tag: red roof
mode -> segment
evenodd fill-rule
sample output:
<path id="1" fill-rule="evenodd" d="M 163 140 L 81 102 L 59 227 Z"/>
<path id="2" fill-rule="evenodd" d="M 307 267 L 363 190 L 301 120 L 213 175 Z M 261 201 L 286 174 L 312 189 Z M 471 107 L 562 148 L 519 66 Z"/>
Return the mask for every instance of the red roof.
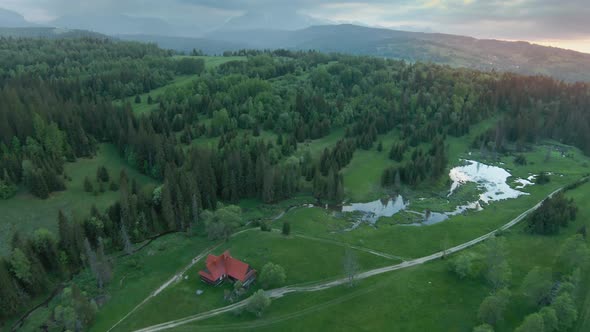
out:
<path id="1" fill-rule="evenodd" d="M 205 270 L 199 272 L 199 274 L 209 280 L 214 281 L 218 280 L 220 278 L 224 278 L 228 276 L 234 279 L 244 282 L 252 276 L 257 271 L 251 269 L 249 265 L 230 256 L 229 249 L 219 256 L 211 255 L 207 257 Z"/>

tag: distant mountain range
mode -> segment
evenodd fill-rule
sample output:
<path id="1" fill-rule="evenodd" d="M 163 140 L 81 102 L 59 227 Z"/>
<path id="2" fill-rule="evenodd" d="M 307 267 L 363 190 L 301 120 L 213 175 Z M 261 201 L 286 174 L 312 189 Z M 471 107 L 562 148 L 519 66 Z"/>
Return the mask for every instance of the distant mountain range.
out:
<path id="1" fill-rule="evenodd" d="M 10 27 L 15 28 L 28 27 L 35 26 L 35 24 L 29 22 L 20 14 L 16 12 L 5 9 L 0 8 L 0 27 Z"/>
<path id="2" fill-rule="evenodd" d="M 109 35 L 130 34 L 146 34 L 150 35 L 155 34 L 159 35 L 174 36 L 182 34 L 183 28 L 172 25 L 161 19 L 155 18 L 132 17 L 124 15 L 86 15 L 84 16 L 63 16 L 49 23 L 52 26 L 71 29 L 80 29 L 92 31 Z"/>
<path id="3" fill-rule="evenodd" d="M 52 39 L 67 38 L 81 38 L 85 37 L 96 38 L 111 38 L 109 36 L 85 30 L 44 27 L 9 28 L 0 27 L 0 37 L 25 38 L 48 38 Z"/>
<path id="4" fill-rule="evenodd" d="M 186 38 L 174 38 L 158 36 L 123 36 L 124 39 L 154 42 L 163 47 L 187 52 L 195 48 L 210 54 L 220 54 L 222 50 L 257 49 L 273 49 L 282 48 L 296 50 L 313 50 L 400 59 L 412 62 L 421 61 L 484 70 L 510 71 L 525 74 L 542 74 L 569 81 L 590 81 L 590 54 L 521 42 L 478 39 L 470 37 L 435 33 L 412 32 L 352 25 L 324 25 L 294 31 L 278 30 L 219 30 L 198 39 Z"/>
<path id="5" fill-rule="evenodd" d="M 154 18 L 131 17 L 126 15 L 62 17 L 49 24 L 61 29 L 41 28 L 28 22 L 18 13 L 0 9 L 0 27 L 11 27 L 0 29 L 0 36 L 37 36 L 55 38 L 81 35 L 98 36 L 102 33 L 121 39 L 157 43 L 160 47 L 188 52 L 194 49 L 199 49 L 208 54 L 215 54 L 242 49 L 272 49 L 313 50 L 400 59 L 412 62 L 421 61 L 485 70 L 510 71 L 525 74 L 542 74 L 569 81 L 590 81 L 590 54 L 520 42 L 486 40 L 447 34 L 404 31 L 347 24 L 335 25 L 319 25 L 298 29 L 309 25 L 323 23 L 304 15 L 296 14 L 271 16 L 260 13 L 247 13 L 221 24 L 211 32 L 195 31 Z M 260 29 L 264 26 L 274 27 L 280 26 L 285 29 Z"/>

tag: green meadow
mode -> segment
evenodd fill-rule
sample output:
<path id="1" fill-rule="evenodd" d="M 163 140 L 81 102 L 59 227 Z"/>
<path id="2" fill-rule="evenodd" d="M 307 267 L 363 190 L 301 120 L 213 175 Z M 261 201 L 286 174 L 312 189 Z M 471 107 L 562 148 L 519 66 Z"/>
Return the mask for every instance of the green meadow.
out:
<path id="1" fill-rule="evenodd" d="M 87 175 L 93 182 L 94 187 L 98 188 L 96 181 L 96 171 L 99 166 L 105 166 L 109 173 L 110 177 L 118 183 L 120 172 L 124 169 L 131 180 L 134 179 L 141 185 L 155 182 L 153 180 L 141 174 L 131 167 L 122 159 L 114 146 L 107 144 L 101 144 L 96 155 L 92 158 L 80 158 L 75 162 L 65 164 L 65 172 L 72 180 L 66 182 L 66 191 L 52 193 L 49 198 L 44 200 L 36 198 L 23 189 L 13 198 L 6 200 L 0 200 L 0 252 L 5 253 L 9 248 L 9 244 L 14 232 L 30 233 L 39 228 L 45 228 L 57 233 L 57 216 L 60 209 L 74 218 L 82 218 L 90 214 L 90 208 L 94 205 L 101 211 L 105 209 L 119 197 L 119 193 L 110 191 L 107 184 L 104 192 L 92 193 L 85 192 L 83 187 L 84 179 Z"/>
<path id="2" fill-rule="evenodd" d="M 194 80 L 196 76 L 192 75 L 181 75 L 176 77 L 168 84 L 139 95 L 140 99 L 140 103 L 135 103 L 135 95 L 118 102 L 120 104 L 129 103 L 136 114 L 145 114 L 157 110 L 158 106 L 156 101 L 158 96 L 164 95 L 168 91 L 172 91 L 190 85 Z M 210 69 L 214 68 L 224 63 L 232 61 L 240 61 L 245 59 L 245 57 L 234 56 L 232 57 L 210 56 L 198 56 L 205 61 L 205 68 Z M 148 97 L 151 96 L 154 102 L 151 104 L 148 103 Z M 177 56 L 176 58 L 181 58 L 184 56 Z"/>
<path id="3" fill-rule="evenodd" d="M 438 260 L 427 264 L 380 275 L 360 281 L 355 287 L 341 286 L 318 292 L 293 294 L 274 300 L 263 318 L 258 319 L 247 313 L 231 313 L 177 327 L 171 331 L 233 331 L 248 329 L 267 331 L 297 331 L 313 329 L 326 329 L 344 331 L 368 330 L 387 331 L 469 331 L 480 323 L 477 319 L 477 311 L 481 302 L 492 291 L 482 277 L 462 280 L 450 272 L 447 260 Z M 586 184 L 566 194 L 579 203 L 580 210 L 576 221 L 556 236 L 543 236 L 526 233 L 520 225 L 501 235 L 507 242 L 508 258 L 512 271 L 510 304 L 505 312 L 505 319 L 496 326 L 496 331 L 513 331 L 523 320 L 525 316 L 538 310 L 525 299 L 520 289 L 524 277 L 535 266 L 554 267 L 557 250 L 566 238 L 576 233 L 583 225 L 590 226 L 590 207 L 582 203 L 590 200 L 590 185 Z M 580 318 L 574 331 L 589 331 L 590 313 L 586 305 L 590 300 L 588 276 L 584 283 L 584 292 L 577 298 Z M 291 214 L 292 220 L 310 220 L 321 222 L 323 218 L 328 225 L 336 224 L 326 214 L 314 213 L 314 209 L 297 210 Z M 424 238 L 419 232 L 405 235 L 426 246 L 428 241 L 436 241 L 434 237 Z M 361 233 L 352 236 L 363 243 L 374 244 L 381 242 L 375 239 L 368 239 Z M 482 244 L 467 250 L 477 255 L 482 253 Z M 462 228 L 470 228 L 479 221 L 472 217 L 471 224 L 462 224 Z M 400 229 L 430 229 L 431 227 L 396 227 Z M 446 232 L 451 236 L 458 228 L 447 228 Z M 440 224 L 446 226 L 452 225 L 454 220 Z M 479 234 L 483 229 L 476 231 L 477 227 L 473 227 L 473 232 Z M 294 225 L 293 230 L 303 231 Z M 401 242 L 399 248 L 405 247 Z"/>
<path id="4" fill-rule="evenodd" d="M 523 190 L 529 194 L 515 199 L 493 203 L 482 211 L 465 213 L 433 226 L 404 227 L 386 218 L 379 220 L 376 227 L 365 225 L 351 232 L 342 232 L 350 223 L 349 218 L 331 210 L 304 207 L 291 210 L 274 222 L 275 232 L 262 232 L 258 228 L 241 233 L 213 251 L 216 255 L 229 248 L 233 255 L 259 269 L 268 261 L 281 264 L 287 271 L 287 285 L 334 279 L 343 275 L 342 259 L 346 245 L 376 250 L 405 259 L 417 258 L 470 240 L 499 227 L 531 207 L 557 188 L 573 182 L 588 173 L 588 158 L 573 148 L 567 158 L 554 151 L 547 159 L 546 147 L 554 143 L 547 142 L 524 154 L 529 162 L 526 166 L 515 165 L 510 156 L 491 163 L 505 166 L 516 176 L 524 176 L 542 171 L 554 172 L 549 184 L 528 186 Z M 260 329 L 266 331 L 290 331 L 323 328 L 343 330 L 440 331 L 469 331 L 477 324 L 477 311 L 480 303 L 491 291 L 482 278 L 461 280 L 449 272 L 448 261 L 442 260 L 369 278 L 358 282 L 355 287 L 341 286 L 319 292 L 292 294 L 276 299 L 262 318 L 256 319 L 247 313 L 235 312 L 178 327 L 174 331 Z M 560 234 L 552 237 L 532 235 L 524 232 L 522 224 L 503 234 L 507 240 L 510 264 L 513 271 L 511 304 L 504 320 L 496 331 L 511 331 L 520 324 L 525 316 L 535 311 L 518 291 L 525 274 L 535 266 L 553 266 L 556 250 L 564 240 L 590 221 L 590 207 L 580 205 L 581 210 L 577 220 Z M 202 260 L 189 270 L 182 279 L 148 301 L 116 327 L 115 331 L 127 331 L 184 317 L 228 305 L 223 299 L 223 292 L 232 286 L 210 287 L 199 281 L 197 271 L 205 266 Z M 358 250 L 357 255 L 362 270 L 399 263 Z M 256 200 L 241 202 L 245 213 L 268 218 L 281 210 L 266 208 Z M 110 302 L 105 308 L 106 315 L 100 314 L 95 331 L 100 331 L 119 319 L 122 306 L 112 310 Z M 590 185 L 586 184 L 566 194 L 580 203 L 590 200 Z M 588 297 L 582 296 L 579 301 L 581 319 L 578 331 L 586 331 L 590 313 L 583 305 Z M 155 287 L 138 288 L 128 291 L 139 304 L 141 297 L 147 297 Z M 278 231 L 285 220 L 291 224 L 291 235 L 285 238 Z M 169 277 L 188 263 L 175 259 L 176 267 L 167 269 Z M 306 201 L 304 197 L 280 204 L 284 207 Z M 195 242 L 207 242 L 197 247 L 204 248 L 212 245 L 203 239 L 189 239 Z M 483 249 L 480 245 L 467 250 L 477 254 Z M 354 159 L 348 169 L 356 171 Z M 162 274 L 159 282 L 164 283 L 168 279 Z M 198 297 L 195 292 L 199 289 L 206 291 Z M 184 257 L 197 256 L 196 250 Z M 436 196 L 428 202 L 437 205 Z M 123 295 L 112 292 L 114 299 Z M 357 151 L 354 158 L 363 157 Z M 474 151 L 471 157 L 478 158 Z"/>

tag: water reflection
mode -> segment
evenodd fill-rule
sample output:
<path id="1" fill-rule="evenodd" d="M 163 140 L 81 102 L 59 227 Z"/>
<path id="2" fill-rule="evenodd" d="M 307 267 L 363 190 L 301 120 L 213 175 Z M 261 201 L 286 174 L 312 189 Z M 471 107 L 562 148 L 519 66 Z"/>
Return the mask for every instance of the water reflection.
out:
<path id="1" fill-rule="evenodd" d="M 529 194 L 518 190 L 533 184 L 534 176 L 526 179 L 517 179 L 513 182 L 520 185 L 513 189 L 506 181 L 512 176 L 508 171 L 500 167 L 488 165 L 471 160 L 464 160 L 465 164 L 451 169 L 449 175 L 452 183 L 447 197 L 451 197 L 459 187 L 469 182 L 476 183 L 481 193 L 476 200 L 456 207 L 453 211 L 443 212 L 433 212 L 428 210 L 423 213 L 408 211 L 420 216 L 422 221 L 408 225 L 416 226 L 437 224 L 453 216 L 461 214 L 468 210 L 482 211 L 484 205 L 490 204 L 491 202 L 514 198 Z M 403 196 L 399 195 L 397 197 L 365 203 L 354 203 L 341 206 L 341 212 L 356 212 L 362 214 L 348 230 L 355 229 L 365 222 L 374 225 L 380 217 L 390 217 L 408 208 L 409 202 L 403 200 Z"/>
<path id="2" fill-rule="evenodd" d="M 381 217 L 390 217 L 399 212 L 406 209 L 408 204 L 404 201 L 402 196 L 398 195 L 397 197 L 365 203 L 354 203 L 342 206 L 342 212 L 361 212 L 363 221 L 367 221 L 373 224 Z"/>

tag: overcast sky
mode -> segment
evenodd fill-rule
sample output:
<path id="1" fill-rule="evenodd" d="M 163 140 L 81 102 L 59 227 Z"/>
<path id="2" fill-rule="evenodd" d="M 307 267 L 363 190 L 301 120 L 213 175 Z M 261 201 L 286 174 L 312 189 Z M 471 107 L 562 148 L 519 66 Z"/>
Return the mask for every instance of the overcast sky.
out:
<path id="1" fill-rule="evenodd" d="M 357 0 L 0 0 L 0 7 L 16 11 L 24 15 L 29 21 L 46 22 L 63 15 L 93 14 L 120 14 L 161 18 L 171 23 L 189 24 L 197 22 L 211 24 L 224 21 L 248 12 L 275 13 L 295 13 L 308 15 L 318 19 L 334 22 L 353 22 L 386 27 L 410 26 L 418 29 L 488 38 L 515 40 L 524 40 L 566 47 L 590 52 L 590 0 L 387 0 L 361 1 Z"/>

